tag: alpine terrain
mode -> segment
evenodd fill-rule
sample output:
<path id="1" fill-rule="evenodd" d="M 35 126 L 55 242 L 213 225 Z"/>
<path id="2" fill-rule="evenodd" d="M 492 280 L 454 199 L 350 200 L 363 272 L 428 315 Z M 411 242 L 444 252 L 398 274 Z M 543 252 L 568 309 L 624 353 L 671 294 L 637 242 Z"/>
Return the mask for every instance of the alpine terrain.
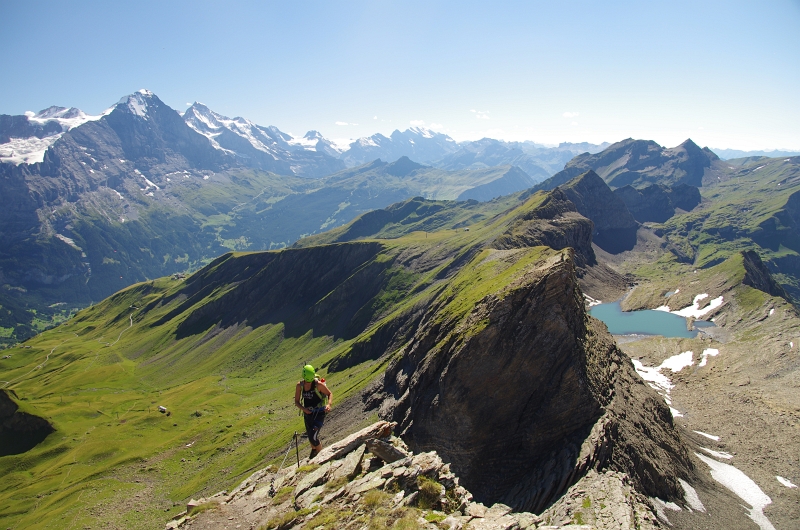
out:
<path id="1" fill-rule="evenodd" d="M 578 154 L 557 171 L 537 174 L 530 168 L 538 147 L 486 140 L 462 145 L 420 128 L 344 148 L 312 132 L 300 138 L 195 104 L 181 115 L 148 91 L 139 91 L 96 117 L 63 107 L 1 119 L 3 189 L 0 316 L 6 347 L 0 359 L 0 523 L 9 528 L 406 528 L 789 529 L 800 517 L 796 484 L 800 484 L 798 368 L 800 272 L 800 157 L 723 160 L 689 140 L 671 149 L 646 140 L 628 140 Z M 326 449 L 309 460 L 292 394 L 305 364 L 313 364 L 336 398 L 321 435 Z M 686 337 L 640 334 L 613 335 L 593 314 L 599 303 L 616 301 L 622 309 L 678 319 Z M 546 150 L 553 164 L 571 147 Z"/>

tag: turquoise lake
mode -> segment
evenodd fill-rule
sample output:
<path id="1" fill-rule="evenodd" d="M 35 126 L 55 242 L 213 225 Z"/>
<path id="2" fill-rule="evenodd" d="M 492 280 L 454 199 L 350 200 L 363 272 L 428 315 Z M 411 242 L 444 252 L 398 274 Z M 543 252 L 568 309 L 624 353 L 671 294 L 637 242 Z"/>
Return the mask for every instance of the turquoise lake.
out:
<path id="1" fill-rule="evenodd" d="M 691 338 L 696 336 L 699 331 L 687 331 L 687 323 L 685 318 L 663 311 L 647 310 L 623 312 L 618 302 L 594 305 L 589 311 L 591 315 L 605 323 L 612 334 L 617 335 L 643 334 L 648 335 L 660 335 L 666 337 L 676 337 Z M 713 323 L 702 321 L 695 321 L 695 327 L 704 327 L 713 326 Z"/>

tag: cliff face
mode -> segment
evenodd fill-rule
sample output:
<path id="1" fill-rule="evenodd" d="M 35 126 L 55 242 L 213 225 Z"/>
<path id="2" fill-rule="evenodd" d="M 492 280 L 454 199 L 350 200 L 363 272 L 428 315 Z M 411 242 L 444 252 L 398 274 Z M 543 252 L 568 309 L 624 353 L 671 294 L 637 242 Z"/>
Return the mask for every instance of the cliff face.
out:
<path id="1" fill-rule="evenodd" d="M 461 322 L 450 321 L 445 315 L 452 300 L 436 301 L 424 316 L 416 332 L 369 395 L 368 406 L 379 407 L 382 415 L 398 422 L 401 434 L 415 451 L 436 449 L 461 477 L 464 485 L 482 502 L 501 501 L 517 509 L 540 512 L 592 468 L 611 468 L 627 472 L 642 491 L 664 498 L 675 498 L 681 491 L 676 479 L 692 472 L 689 457 L 673 427 L 670 411 L 636 376 L 632 366 L 600 324 L 588 317 L 578 285 L 572 252 L 560 252 L 524 271 L 507 289 L 484 296 Z M 511 261 L 525 253 L 520 251 L 493 258 Z"/>
<path id="2" fill-rule="evenodd" d="M 526 247 L 545 246 L 558 250 L 569 247 L 575 250 L 575 261 L 578 267 L 582 269 L 595 263 L 596 259 L 591 246 L 594 227 L 592 221 L 581 215 L 565 193 L 558 188 L 545 195 L 542 201 L 534 207 L 520 212 L 509 224 L 508 228 L 491 243 L 492 247 L 498 249 L 510 249 Z"/>
<path id="3" fill-rule="evenodd" d="M 767 293 L 773 296 L 779 296 L 787 300 L 792 301 L 786 292 L 774 279 L 756 251 L 748 250 L 741 252 L 743 260 L 743 265 L 745 269 L 745 275 L 742 283 Z"/>
<path id="4" fill-rule="evenodd" d="M 655 222 L 662 223 L 666 221 L 675 214 L 675 210 L 666 191 L 663 187 L 656 185 L 652 185 L 637 189 L 629 185 L 614 189 L 614 194 L 622 200 L 636 220 L 642 223 L 649 222 Z"/>
<path id="5" fill-rule="evenodd" d="M 593 242 L 607 252 L 616 253 L 632 249 L 636 243 L 636 235 L 638 224 L 624 203 L 595 172 L 590 170 L 569 182 L 561 188 L 570 201 L 575 204 L 578 212 L 591 220 L 594 224 Z"/>

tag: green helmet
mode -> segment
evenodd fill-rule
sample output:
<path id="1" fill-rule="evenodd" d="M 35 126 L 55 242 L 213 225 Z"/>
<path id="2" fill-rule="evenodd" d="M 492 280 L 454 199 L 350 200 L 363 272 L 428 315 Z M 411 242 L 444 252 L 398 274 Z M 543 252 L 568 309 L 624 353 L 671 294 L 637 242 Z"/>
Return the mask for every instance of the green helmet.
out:
<path id="1" fill-rule="evenodd" d="M 303 377 L 304 381 L 308 382 L 312 382 L 314 380 L 315 376 L 315 371 L 312 365 L 305 365 L 303 368 Z"/>

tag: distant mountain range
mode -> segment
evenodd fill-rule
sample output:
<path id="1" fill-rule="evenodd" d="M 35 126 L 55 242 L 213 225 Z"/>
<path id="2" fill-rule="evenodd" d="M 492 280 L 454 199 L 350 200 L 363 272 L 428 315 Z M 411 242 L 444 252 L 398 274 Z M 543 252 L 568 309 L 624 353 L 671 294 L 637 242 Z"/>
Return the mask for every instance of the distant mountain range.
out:
<path id="1" fill-rule="evenodd" d="M 91 116 L 75 108 L 54 107 L 20 116 L 0 116 L 0 190 L 4 203 L 0 215 L 0 343 L 22 339 L 68 316 L 73 308 L 85 306 L 135 282 L 195 269 L 224 252 L 283 248 L 302 238 L 345 224 L 361 214 L 412 198 L 486 201 L 523 190 L 552 189 L 591 169 L 612 188 L 659 186 L 648 191 L 626 190 L 617 193 L 641 223 L 649 218 L 650 204 L 659 202 L 665 220 L 679 207 L 677 195 L 710 182 L 725 181 L 740 164 L 720 161 L 714 153 L 689 141 L 668 150 L 651 141 L 629 139 L 612 145 L 570 144 L 548 147 L 530 142 L 506 142 L 487 138 L 474 142 L 458 143 L 446 135 L 418 127 L 357 140 L 345 149 L 314 131 L 296 138 L 272 126 L 261 126 L 243 118 L 228 118 L 197 102 L 181 114 L 163 103 L 154 93 L 143 90 L 122 98 L 102 114 Z"/>
<path id="2" fill-rule="evenodd" d="M 273 127 L 262 127 L 241 118 L 230 119 L 196 103 L 181 116 L 149 91 L 140 91 L 125 97 L 101 115 L 89 116 L 79 110 L 53 107 L 34 115 L 1 117 L 4 156 L 0 165 L 0 190 L 5 204 L 0 213 L 0 284 L 7 288 L 0 290 L 0 339 L 19 340 L 69 314 L 72 308 L 84 306 L 138 281 L 193 269 L 229 250 L 261 250 L 288 246 L 299 238 L 344 224 L 362 213 L 416 196 L 434 199 L 486 200 L 533 186 L 536 181 L 521 169 L 508 165 L 451 171 L 418 163 L 404 156 L 385 162 L 379 159 L 347 169 L 336 146 L 313 131 L 298 139 Z M 424 137 L 434 143 L 442 139 L 417 128 L 406 135 Z"/>
<path id="3" fill-rule="evenodd" d="M 762 150 L 752 151 L 745 151 L 732 149 L 712 148 L 710 149 L 722 159 L 725 160 L 754 157 L 777 157 L 786 156 L 790 157 L 800 155 L 800 151 L 790 151 L 776 150 L 766 151 Z"/>
<path id="4" fill-rule="evenodd" d="M 241 117 L 230 118 L 215 112 L 201 103 L 195 102 L 182 115 L 165 105 L 152 92 L 142 90 L 124 98 L 100 115 L 91 116 L 76 108 L 51 107 L 40 112 L 17 116 L 0 115 L 0 162 L 16 164 L 32 164 L 44 161 L 45 152 L 67 132 L 86 123 L 98 121 L 115 110 L 142 118 L 146 121 L 149 114 L 168 111 L 176 113 L 188 128 L 207 139 L 207 143 L 192 139 L 195 149 L 209 151 L 198 169 L 217 170 L 224 168 L 241 167 L 261 169 L 281 174 L 317 178 L 379 159 L 391 162 L 405 156 L 420 163 L 449 170 L 480 169 L 502 165 L 516 165 L 537 182 L 545 179 L 561 169 L 575 154 L 600 152 L 610 144 L 564 143 L 555 148 L 529 142 L 508 142 L 486 138 L 473 142 L 457 142 L 447 135 L 423 128 L 412 127 L 404 131 L 395 130 L 389 137 L 379 133 L 355 140 L 346 146 L 338 145 L 314 130 L 301 137 L 295 137 L 272 126 L 261 126 Z M 182 127 L 173 116 L 173 132 Z M 187 139 L 194 136 L 182 131 Z"/>

